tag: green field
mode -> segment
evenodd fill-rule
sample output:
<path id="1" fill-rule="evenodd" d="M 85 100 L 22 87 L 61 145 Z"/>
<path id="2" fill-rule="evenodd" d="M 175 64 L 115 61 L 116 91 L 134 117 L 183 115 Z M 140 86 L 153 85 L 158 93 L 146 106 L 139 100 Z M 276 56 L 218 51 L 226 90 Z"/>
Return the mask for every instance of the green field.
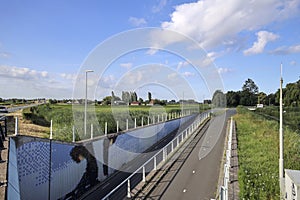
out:
<path id="1" fill-rule="evenodd" d="M 100 105 L 88 107 L 87 128 L 87 132 L 90 133 L 90 124 L 99 124 L 100 127 L 94 126 L 94 136 L 102 135 L 104 130 L 105 122 L 107 122 L 108 133 L 112 133 L 116 132 L 116 121 L 119 121 L 119 130 L 125 130 L 126 126 L 126 120 L 129 119 L 129 128 L 134 128 L 134 119 L 137 118 L 137 126 L 141 126 L 143 117 L 143 124 L 148 124 L 148 115 L 150 119 L 151 124 L 154 117 L 156 122 L 159 114 L 161 119 L 161 114 L 177 113 L 177 117 L 181 110 L 181 105 L 177 104 L 171 104 L 173 105 L 159 106 L 106 106 Z M 50 126 L 50 121 L 53 120 L 53 138 L 58 140 L 67 141 L 72 141 L 72 128 L 74 124 L 74 118 L 77 125 L 75 131 L 76 135 L 83 132 L 84 112 L 84 108 L 82 105 L 73 107 L 65 104 L 61 105 L 58 104 L 54 105 L 48 104 L 30 108 L 23 110 L 23 117 L 35 124 L 48 127 Z M 210 107 L 208 105 L 190 104 L 188 105 L 184 104 L 184 112 L 199 112 L 202 110 L 206 110 Z M 91 118 L 91 113 L 93 113 L 93 109 L 95 109 L 96 118 Z M 77 140 L 85 138 L 77 138 Z"/>
<path id="2" fill-rule="evenodd" d="M 283 110 L 284 111 L 283 115 L 283 119 L 284 125 L 285 125 L 300 133 L 299 128 L 300 130 L 300 108 L 298 107 L 284 107 Z M 263 115 L 267 117 L 279 120 L 279 107 L 275 106 L 270 106 L 262 108 L 256 110 L 255 112 L 259 114 Z"/>
<path id="3" fill-rule="evenodd" d="M 244 108 L 238 108 L 238 113 L 234 118 L 237 124 L 238 147 L 239 163 L 239 175 L 240 195 L 240 199 L 279 199 L 279 195 L 278 164 L 279 155 L 278 151 L 279 139 L 278 134 L 279 125 L 276 120 L 271 120 L 250 111 Z M 300 135 L 292 129 L 286 126 L 284 128 L 284 167 L 287 169 L 291 169 L 300 170 Z"/>

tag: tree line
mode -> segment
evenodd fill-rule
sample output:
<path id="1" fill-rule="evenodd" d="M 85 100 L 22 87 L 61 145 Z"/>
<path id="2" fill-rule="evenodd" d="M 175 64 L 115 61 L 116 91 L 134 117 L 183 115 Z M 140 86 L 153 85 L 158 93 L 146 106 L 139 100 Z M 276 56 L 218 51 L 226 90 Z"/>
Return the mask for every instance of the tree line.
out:
<path id="1" fill-rule="evenodd" d="M 220 90 L 215 91 L 213 95 L 212 102 L 215 106 L 220 107 L 235 107 L 239 105 L 248 106 L 255 106 L 258 104 L 268 105 L 272 105 L 279 106 L 279 89 L 274 93 L 267 94 L 263 92 L 260 92 L 258 87 L 252 79 L 248 78 L 243 85 L 241 91 L 229 91 L 225 94 Z M 295 107 L 300 106 L 300 80 L 296 81 L 298 82 L 292 83 L 288 83 L 284 89 L 283 87 L 283 101 L 284 105 L 288 107 L 293 106 Z"/>

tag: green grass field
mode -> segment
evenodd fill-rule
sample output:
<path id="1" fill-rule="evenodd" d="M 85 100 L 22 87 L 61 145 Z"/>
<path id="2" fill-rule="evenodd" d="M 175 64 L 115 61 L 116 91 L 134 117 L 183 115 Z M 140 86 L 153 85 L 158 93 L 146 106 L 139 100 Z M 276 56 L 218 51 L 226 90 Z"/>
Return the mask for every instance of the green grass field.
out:
<path id="1" fill-rule="evenodd" d="M 240 199 L 279 199 L 279 195 L 278 164 L 279 155 L 278 150 L 279 141 L 278 124 L 277 120 L 270 120 L 245 109 L 246 108 L 238 108 L 238 113 L 234 118 L 237 124 L 238 147 L 239 163 L 239 175 L 240 195 Z M 291 169 L 300 170 L 300 135 L 286 126 L 284 129 L 284 163 L 285 161 L 284 167 L 287 169 Z"/>
<path id="2" fill-rule="evenodd" d="M 300 134 L 299 128 L 300 130 L 300 108 L 298 107 L 284 107 L 283 110 L 284 110 L 283 117 L 284 125 L 285 125 L 296 131 L 298 131 Z M 276 119 L 279 120 L 279 107 L 275 106 L 269 106 L 267 107 L 261 108 L 256 110 L 255 112 L 259 114 L 264 115 L 267 117 L 270 116 L 270 118 Z"/>
<path id="3" fill-rule="evenodd" d="M 88 106 L 87 128 L 87 132 L 90 133 L 90 124 L 99 124 L 101 127 L 95 126 L 94 129 L 94 136 L 102 135 L 106 121 L 108 125 L 108 133 L 115 133 L 117 125 L 115 121 L 119 121 L 119 126 L 120 130 L 125 130 L 126 126 L 126 119 L 129 119 L 129 128 L 134 128 L 134 119 L 137 118 L 137 126 L 141 126 L 143 117 L 143 124 L 148 124 L 148 116 L 150 116 L 150 122 L 151 124 L 154 116 L 156 122 L 159 114 L 161 119 L 161 114 L 175 113 L 179 114 L 181 111 L 181 105 L 177 104 L 171 104 L 173 105 L 159 106 L 105 106 L 101 105 L 93 106 Z M 41 106 L 29 108 L 23 110 L 23 115 L 25 119 L 30 120 L 35 124 L 49 127 L 51 119 L 53 122 L 53 138 L 58 140 L 67 141 L 72 141 L 72 128 L 74 124 L 74 118 L 81 127 L 76 126 L 75 133 L 83 132 L 84 113 L 84 109 L 83 105 L 72 107 L 72 105 L 62 104 L 57 104 L 53 105 L 47 104 Z M 184 105 L 184 111 L 187 112 L 191 111 L 194 112 L 199 112 L 204 109 L 205 110 L 210 107 L 207 105 L 191 104 L 189 105 Z M 92 118 L 93 108 L 95 111 L 96 119 Z"/>

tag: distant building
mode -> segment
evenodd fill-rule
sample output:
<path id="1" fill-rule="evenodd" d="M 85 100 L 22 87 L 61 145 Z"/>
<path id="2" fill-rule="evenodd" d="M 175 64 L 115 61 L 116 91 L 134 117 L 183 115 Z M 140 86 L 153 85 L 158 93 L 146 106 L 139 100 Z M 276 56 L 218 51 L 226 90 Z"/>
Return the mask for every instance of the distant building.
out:
<path id="1" fill-rule="evenodd" d="M 134 101 L 129 104 L 132 106 L 139 106 L 140 104 L 140 102 Z"/>
<path id="2" fill-rule="evenodd" d="M 262 104 L 257 104 L 257 108 L 263 108 L 265 106 Z"/>
<path id="3" fill-rule="evenodd" d="M 127 105 L 126 102 L 125 102 L 121 100 L 117 100 L 112 103 L 115 105 Z"/>
<path id="4" fill-rule="evenodd" d="M 152 100 L 146 105 L 149 106 L 153 106 L 154 104 L 154 100 Z"/>

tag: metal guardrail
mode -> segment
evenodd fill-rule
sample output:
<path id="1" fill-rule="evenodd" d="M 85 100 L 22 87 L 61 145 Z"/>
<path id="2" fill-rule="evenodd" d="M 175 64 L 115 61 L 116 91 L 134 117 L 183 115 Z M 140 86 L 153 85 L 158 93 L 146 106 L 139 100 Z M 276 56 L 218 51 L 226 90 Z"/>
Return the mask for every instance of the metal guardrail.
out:
<path id="1" fill-rule="evenodd" d="M 142 181 L 145 182 L 146 180 L 146 165 L 150 163 L 151 162 L 153 162 L 153 165 L 150 171 L 157 170 L 158 165 L 159 165 L 166 161 L 169 155 L 171 155 L 174 151 L 178 149 L 181 144 L 191 135 L 192 135 L 197 128 L 210 116 L 210 113 L 204 113 L 200 115 L 199 115 L 195 121 L 189 127 L 185 129 L 179 134 L 163 148 L 160 150 L 153 156 L 143 164 L 135 171 L 128 177 L 117 186 L 109 193 L 104 197 L 103 196 L 102 200 L 109 199 L 109 197 L 113 195 L 117 190 L 126 184 L 127 184 L 127 198 L 131 198 L 131 183 L 130 179 L 135 175 L 142 171 Z M 158 160 L 158 154 L 162 154 L 163 158 L 160 162 L 156 161 Z"/>
<path id="2" fill-rule="evenodd" d="M 231 159 L 232 141 L 233 127 L 234 121 L 233 123 L 233 118 L 231 118 L 230 125 L 229 133 L 228 137 L 228 141 L 226 153 L 226 162 L 224 165 L 224 172 L 223 185 L 220 187 L 219 200 L 228 200 L 228 185 L 230 181 L 230 175 Z"/>
<path id="3" fill-rule="evenodd" d="M 195 121 L 189 127 L 185 129 L 179 134 L 163 148 L 160 150 L 140 167 L 135 171 L 128 177 L 103 198 L 101 199 L 109 199 L 109 197 L 115 193 L 119 188 L 126 184 L 127 184 L 127 198 L 131 198 L 131 183 L 130 179 L 135 175 L 142 171 L 142 181 L 145 182 L 146 180 L 146 165 L 150 163 L 151 162 L 153 162 L 152 169 L 149 171 L 157 170 L 158 165 L 167 160 L 168 156 L 174 152 L 198 127 L 200 125 L 211 115 L 208 113 L 204 113 L 200 115 L 199 115 Z M 158 155 L 161 154 L 162 153 L 163 158 L 159 163 L 157 160 Z"/>

